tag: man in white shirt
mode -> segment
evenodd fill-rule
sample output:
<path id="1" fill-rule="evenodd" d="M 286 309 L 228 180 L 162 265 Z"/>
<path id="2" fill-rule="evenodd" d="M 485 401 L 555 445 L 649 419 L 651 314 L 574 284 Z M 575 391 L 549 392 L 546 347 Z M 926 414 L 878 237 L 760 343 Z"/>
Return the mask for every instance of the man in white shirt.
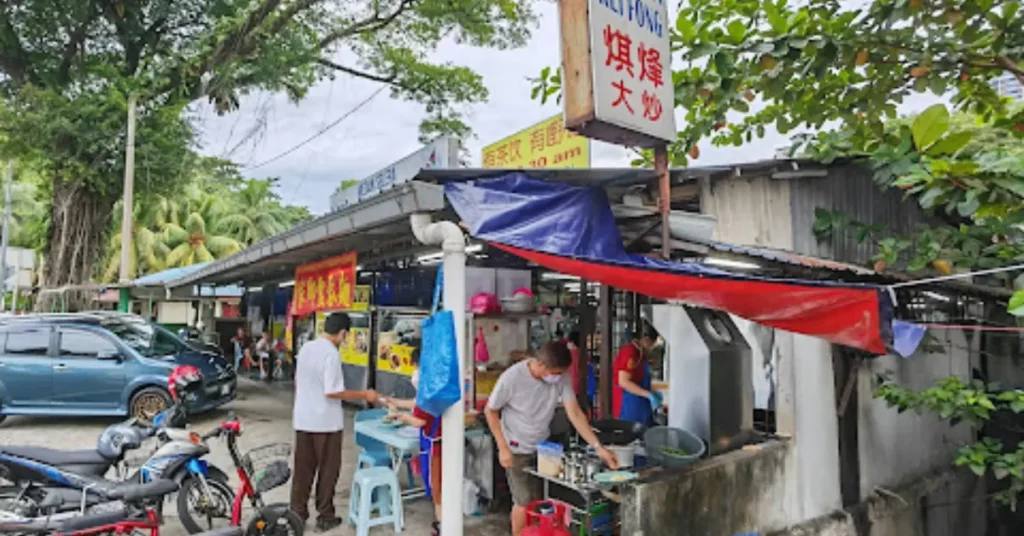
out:
<path id="1" fill-rule="evenodd" d="M 309 515 L 308 503 L 314 479 L 316 480 L 315 504 L 318 512 L 317 529 L 324 532 L 338 526 L 343 522 L 336 515 L 333 501 L 341 464 L 343 441 L 344 417 L 343 401 L 365 401 L 372 404 L 377 402 L 378 396 L 374 390 L 345 390 L 338 347 L 347 337 L 352 322 L 346 313 L 335 313 L 326 318 L 324 331 L 321 337 L 302 346 L 298 356 L 295 377 L 295 401 L 293 413 L 293 424 L 296 434 L 294 473 L 291 491 L 291 509 L 305 521 Z"/>

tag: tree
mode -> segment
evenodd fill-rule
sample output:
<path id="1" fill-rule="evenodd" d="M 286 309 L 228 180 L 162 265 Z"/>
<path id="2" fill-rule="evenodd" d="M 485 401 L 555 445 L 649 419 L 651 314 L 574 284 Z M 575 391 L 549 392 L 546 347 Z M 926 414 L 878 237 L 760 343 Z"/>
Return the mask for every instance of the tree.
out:
<path id="1" fill-rule="evenodd" d="M 677 107 L 682 108 L 684 126 L 669 151 L 672 162 L 679 166 L 699 157 L 699 142 L 738 146 L 764 136 L 771 127 L 783 134 L 809 131 L 810 151 L 826 159 L 841 154 L 863 155 L 875 170 L 875 178 L 881 188 L 899 188 L 944 223 L 912 237 L 885 236 L 878 241 L 882 259 L 896 260 L 915 243 L 924 255 L 908 261 L 907 268 L 926 274 L 947 273 L 954 267 L 941 259 L 958 246 L 965 253 L 951 261 L 961 267 L 1004 266 L 1024 261 L 1021 255 L 1024 188 L 1022 157 L 968 130 L 951 128 L 947 105 L 933 106 L 905 125 L 892 125 L 901 104 L 913 93 L 931 93 L 935 99 L 949 99 L 955 110 L 979 116 L 985 131 L 1000 140 L 1024 137 L 1024 110 L 1012 108 L 989 84 L 993 78 L 1007 74 L 1024 83 L 1024 15 L 1019 1 L 875 0 L 854 5 L 833 0 L 790 3 L 783 0 L 688 0 L 679 11 L 671 38 L 674 51 L 673 74 Z M 919 394 L 888 382 L 876 393 L 897 408 L 937 411 L 943 418 L 985 421 L 997 408 L 1017 413 L 1024 411 L 1024 390 L 993 395 L 990 386 L 960 382 L 954 378 Z M 1024 487 L 1024 446 L 1010 446 L 987 439 L 961 449 L 955 463 L 1010 481 L 998 497 L 1013 504 Z M 533 96 L 543 100 L 559 95 L 561 75 L 549 68 L 536 79 Z M 1009 305 L 1012 312 L 1024 313 L 1024 295 L 1018 293 Z M 866 236 L 884 235 L 884 231 L 863 224 L 854 230 Z M 819 230 L 834 224 L 834 214 L 819 214 Z M 649 151 L 636 164 L 650 165 Z"/>
<path id="2" fill-rule="evenodd" d="M 393 97 L 422 103 L 428 113 L 420 132 L 425 137 L 442 132 L 465 134 L 468 129 L 461 120 L 460 105 L 485 100 L 487 93 L 478 74 L 463 66 L 428 62 L 428 54 L 449 37 L 477 46 L 501 48 L 522 45 L 534 20 L 530 1 L 492 0 L 28 0 L 0 5 L 0 95 L 5 100 L 0 115 L 1 150 L 5 156 L 42 160 L 52 207 L 47 241 L 46 286 L 84 282 L 94 275 L 107 233 L 105 222 L 121 192 L 126 105 L 130 94 L 139 98 L 138 162 L 150 171 L 151 191 L 158 192 L 178 179 L 193 138 L 191 128 L 182 113 L 187 104 L 207 98 L 220 113 L 237 109 L 241 96 L 253 91 L 282 91 L 299 100 L 316 81 L 335 76 L 353 76 L 386 84 Z"/>
<path id="3" fill-rule="evenodd" d="M 255 179 L 245 181 L 243 187 L 231 191 L 234 197 L 233 202 L 238 209 L 220 223 L 230 231 L 231 235 L 244 244 L 249 245 L 284 231 L 296 223 L 308 218 L 308 210 L 302 209 L 295 211 L 296 207 L 287 207 L 281 204 L 280 198 L 273 190 L 277 179 Z"/>

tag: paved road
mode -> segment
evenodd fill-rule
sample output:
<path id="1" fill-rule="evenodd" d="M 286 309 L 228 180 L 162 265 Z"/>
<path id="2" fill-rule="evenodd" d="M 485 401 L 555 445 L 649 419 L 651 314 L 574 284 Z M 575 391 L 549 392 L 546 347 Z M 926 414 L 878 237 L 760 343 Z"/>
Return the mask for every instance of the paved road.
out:
<path id="1" fill-rule="evenodd" d="M 220 410 L 194 418 L 193 429 L 202 433 L 224 420 L 229 411 L 234 411 L 243 422 L 243 434 L 239 442 L 242 451 L 270 443 L 292 441 L 291 415 L 292 395 L 289 389 L 265 386 L 256 382 L 241 379 L 239 387 L 239 399 Z M 80 419 L 9 417 L 0 427 L 0 445 L 35 445 L 54 448 L 76 449 L 93 447 L 102 430 L 121 419 Z M 347 513 L 349 490 L 358 455 L 352 434 L 346 433 L 344 446 L 342 475 L 336 491 L 336 505 L 339 515 Z M 402 535 L 417 536 L 429 536 L 432 507 L 426 499 L 419 499 L 405 504 L 406 527 Z M 466 536 L 505 536 L 509 533 L 508 518 L 500 514 L 466 519 Z M 234 475 L 233 465 L 223 444 L 215 441 L 208 459 L 229 474 Z M 185 531 L 172 513 L 174 507 L 167 509 L 168 516 L 166 527 L 160 532 L 169 536 L 185 536 Z M 288 485 L 268 493 L 267 502 L 288 502 Z M 330 532 L 326 536 L 350 536 L 356 531 L 346 526 Z M 371 536 L 383 536 L 395 534 L 390 527 L 379 527 L 371 530 Z M 347 429 L 351 431 L 352 415 L 349 411 Z M 309 533 L 314 533 L 311 523 Z M 233 476 L 232 485 L 237 483 Z"/>

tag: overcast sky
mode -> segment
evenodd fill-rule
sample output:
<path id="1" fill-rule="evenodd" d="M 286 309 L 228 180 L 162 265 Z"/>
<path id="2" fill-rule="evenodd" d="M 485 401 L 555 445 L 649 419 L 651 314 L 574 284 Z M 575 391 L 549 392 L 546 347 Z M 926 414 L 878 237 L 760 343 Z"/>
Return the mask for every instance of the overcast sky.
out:
<path id="1" fill-rule="evenodd" d="M 286 157 L 258 168 L 248 167 L 242 171 L 249 177 L 280 176 L 280 193 L 286 202 L 304 205 L 319 214 L 329 209 L 329 197 L 342 180 L 362 178 L 418 149 L 418 126 L 424 114 L 422 105 L 391 100 L 386 90 L 328 132 Z M 300 104 L 293 104 L 283 95 L 252 95 L 243 99 L 240 111 L 220 118 L 205 108 L 198 109 L 204 154 L 227 157 L 244 166 L 254 166 L 284 152 L 352 109 L 376 91 L 380 85 L 346 76 L 314 87 Z M 467 141 L 472 165 L 479 165 L 481 147 L 561 111 L 552 101 L 543 107 L 530 99 L 529 77 L 536 76 L 542 67 L 559 63 L 557 8 L 554 3 L 536 3 L 541 22 L 527 47 L 507 52 L 448 44 L 437 51 L 437 61 L 450 61 L 468 66 L 482 75 L 490 93 L 489 102 L 472 107 L 468 118 L 476 138 Z M 702 146 L 702 155 L 695 165 L 710 165 L 770 158 L 776 147 L 785 144 L 787 139 L 771 132 L 767 138 L 745 145 L 742 149 Z M 595 167 L 628 167 L 630 155 L 622 148 L 594 142 L 591 164 Z M 247 135 L 255 130 L 259 136 Z"/>

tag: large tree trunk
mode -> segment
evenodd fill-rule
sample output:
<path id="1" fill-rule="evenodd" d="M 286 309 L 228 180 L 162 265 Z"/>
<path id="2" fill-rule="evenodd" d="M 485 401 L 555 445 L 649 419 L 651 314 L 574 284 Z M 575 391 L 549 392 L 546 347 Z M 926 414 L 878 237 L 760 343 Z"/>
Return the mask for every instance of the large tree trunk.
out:
<path id="1" fill-rule="evenodd" d="M 109 223 L 113 218 L 113 200 L 91 190 L 84 184 L 67 182 L 55 176 L 53 183 L 53 198 L 42 285 L 44 289 L 56 289 L 61 287 L 86 284 L 94 280 L 105 246 Z M 79 310 L 91 307 L 95 291 L 69 291 L 65 292 L 63 298 L 58 294 L 42 294 L 36 304 L 37 311 L 54 311 L 54 300 L 58 300 L 57 309 Z"/>

